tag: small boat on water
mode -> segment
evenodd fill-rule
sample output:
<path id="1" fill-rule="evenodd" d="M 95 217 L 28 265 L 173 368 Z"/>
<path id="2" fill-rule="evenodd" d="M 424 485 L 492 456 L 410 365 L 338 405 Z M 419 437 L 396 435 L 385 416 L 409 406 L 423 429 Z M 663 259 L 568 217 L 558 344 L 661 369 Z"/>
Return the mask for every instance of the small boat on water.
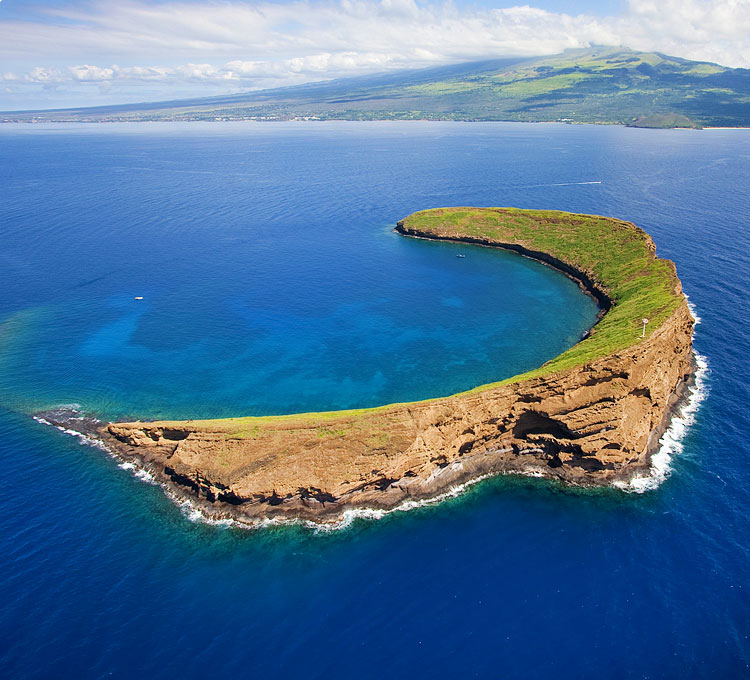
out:
<path id="1" fill-rule="evenodd" d="M 461 254 L 457 254 L 456 257 L 459 258 L 465 258 L 465 255 Z"/>

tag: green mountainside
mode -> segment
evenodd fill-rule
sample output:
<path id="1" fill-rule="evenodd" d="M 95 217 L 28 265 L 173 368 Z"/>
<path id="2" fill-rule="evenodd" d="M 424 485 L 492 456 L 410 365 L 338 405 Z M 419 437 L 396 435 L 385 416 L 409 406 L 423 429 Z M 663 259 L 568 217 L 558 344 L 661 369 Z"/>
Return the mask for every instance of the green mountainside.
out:
<path id="1" fill-rule="evenodd" d="M 36 112 L 14 112 L 0 115 L 2 121 L 257 120 L 322 119 L 369 120 L 401 119 L 499 121 L 561 121 L 575 123 L 608 123 L 654 127 L 750 126 L 750 70 L 726 68 L 712 63 L 690 61 L 653 52 L 639 52 L 623 48 L 601 47 L 582 50 L 569 50 L 559 55 L 530 59 L 500 59 L 450 66 L 344 79 L 220 97 L 154 103 Z"/>

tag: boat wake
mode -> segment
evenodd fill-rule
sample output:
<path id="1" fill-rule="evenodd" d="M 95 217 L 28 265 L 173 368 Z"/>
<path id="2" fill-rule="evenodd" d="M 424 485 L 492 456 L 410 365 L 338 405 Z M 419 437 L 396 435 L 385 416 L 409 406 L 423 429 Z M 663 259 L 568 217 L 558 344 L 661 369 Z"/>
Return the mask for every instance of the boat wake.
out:
<path id="1" fill-rule="evenodd" d="M 591 185 L 599 185 L 603 183 L 602 181 L 582 181 L 578 182 L 568 182 L 554 183 L 538 184 L 521 186 L 514 188 L 521 189 L 536 188 L 553 187 L 568 186 Z"/>

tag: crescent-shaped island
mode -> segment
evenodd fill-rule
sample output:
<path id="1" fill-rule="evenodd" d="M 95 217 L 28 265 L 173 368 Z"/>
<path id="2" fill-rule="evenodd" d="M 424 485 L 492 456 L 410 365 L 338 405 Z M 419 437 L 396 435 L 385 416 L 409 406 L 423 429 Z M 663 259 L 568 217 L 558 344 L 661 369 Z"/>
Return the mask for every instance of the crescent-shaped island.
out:
<path id="1" fill-rule="evenodd" d="M 538 210 L 457 207 L 418 211 L 398 223 L 397 231 L 404 236 L 472 243 L 512 250 L 561 270 L 597 300 L 601 309 L 598 322 L 580 342 L 535 370 L 451 396 L 357 410 L 212 420 L 108 423 L 95 433 L 116 453 L 146 469 L 178 498 L 191 500 L 206 516 L 253 524 L 266 519 L 336 521 L 349 509 L 392 509 L 406 502 L 435 498 L 461 484 L 491 475 L 513 473 L 547 477 L 578 486 L 602 486 L 626 482 L 647 474 L 659 440 L 694 373 L 692 335 L 694 323 L 672 261 L 657 258 L 651 236 L 631 223 L 607 217 Z"/>

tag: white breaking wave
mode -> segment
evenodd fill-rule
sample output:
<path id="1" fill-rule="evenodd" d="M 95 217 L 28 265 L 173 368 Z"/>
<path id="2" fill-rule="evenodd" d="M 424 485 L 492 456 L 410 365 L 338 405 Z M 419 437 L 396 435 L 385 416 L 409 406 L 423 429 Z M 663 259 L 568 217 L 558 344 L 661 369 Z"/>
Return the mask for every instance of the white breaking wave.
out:
<path id="1" fill-rule="evenodd" d="M 118 467 L 123 470 L 132 472 L 133 476 L 142 481 L 152 484 L 158 484 L 158 481 L 145 469 L 132 462 L 124 461 L 116 452 L 111 449 L 101 440 L 78 431 L 59 425 L 53 423 L 41 416 L 33 416 L 34 420 L 42 424 L 53 427 L 63 433 L 78 439 L 80 444 L 95 447 L 105 452 L 112 458 L 118 462 Z M 68 420 L 83 420 L 84 416 L 78 417 L 68 416 Z M 65 408 L 69 410 L 72 406 L 77 407 L 77 405 L 66 405 Z"/>
<path id="2" fill-rule="evenodd" d="M 612 485 L 624 491 L 632 493 L 643 493 L 658 488 L 661 484 L 672 472 L 672 462 L 674 457 L 682 452 L 684 448 L 684 440 L 691 426 L 695 421 L 695 416 L 709 392 L 707 381 L 709 370 L 706 358 L 696 353 L 695 358 L 697 366 L 694 385 L 689 388 L 690 392 L 685 402 L 673 416 L 669 426 L 660 439 L 660 449 L 651 457 L 651 467 L 647 475 L 637 475 L 628 482 L 616 482 Z"/>
<path id="3" fill-rule="evenodd" d="M 685 295 L 686 300 L 688 308 L 695 321 L 695 326 L 699 325 L 702 321 L 701 317 L 697 313 L 695 306 L 690 302 L 689 296 Z"/>
<path id="4" fill-rule="evenodd" d="M 450 498 L 454 498 L 462 494 L 470 487 L 497 475 L 488 473 L 460 484 L 452 485 L 448 490 L 433 497 L 419 500 L 407 500 L 391 509 L 354 508 L 343 511 L 340 520 L 323 524 L 308 520 L 304 522 L 304 525 L 317 531 L 329 532 L 347 528 L 357 519 L 378 520 L 394 513 L 405 512 L 437 504 Z"/>
<path id="5" fill-rule="evenodd" d="M 380 520 L 392 514 L 410 511 L 439 504 L 446 500 L 460 496 L 471 487 L 484 481 L 504 474 L 499 473 L 487 473 L 462 483 L 453 485 L 447 490 L 434 496 L 418 500 L 407 500 L 390 509 L 363 508 L 352 508 L 343 511 L 337 520 L 331 521 L 322 521 L 276 518 L 259 520 L 253 524 L 235 523 L 246 528 L 258 528 L 288 525 L 301 525 L 319 532 L 326 533 L 345 529 L 351 526 L 356 519 L 373 520 Z M 514 471 L 513 475 L 541 478 L 545 477 L 543 471 L 537 468 L 530 468 L 524 471 Z"/>
<path id="6" fill-rule="evenodd" d="M 215 519 L 204 513 L 201 508 L 194 505 L 187 499 L 176 499 L 187 519 L 194 522 L 206 523 L 219 526 L 232 526 L 244 529 L 259 529 L 286 526 L 301 526 L 313 530 L 318 533 L 327 533 L 347 529 L 358 519 L 369 520 L 379 520 L 394 513 L 411 511 L 419 508 L 437 504 L 450 498 L 454 498 L 462 494 L 467 488 L 496 475 L 492 474 L 486 474 L 461 484 L 454 485 L 444 492 L 433 497 L 419 500 L 407 500 L 391 509 L 361 508 L 354 508 L 345 510 L 334 520 L 322 520 L 318 521 L 293 518 L 267 518 L 254 520 L 242 521 L 231 519 Z M 164 489 L 169 497 L 175 498 L 168 489 Z"/>
<path id="7" fill-rule="evenodd" d="M 187 520 L 194 523 L 200 523 L 220 527 L 243 526 L 241 523 L 229 518 L 218 518 L 212 517 L 204 512 L 188 499 L 176 495 L 166 484 L 159 484 L 166 496 L 176 505 Z"/>
<path id="8" fill-rule="evenodd" d="M 112 454 L 111 450 L 100 440 L 89 436 L 78 431 L 70 429 L 60 425 L 55 425 L 43 417 L 34 416 L 33 419 L 42 424 L 54 427 L 60 431 L 71 436 L 78 438 L 81 445 L 89 445 L 95 447 Z"/>
<path id="9" fill-rule="evenodd" d="M 691 425 L 695 422 L 695 416 L 709 392 L 707 377 L 710 371 L 705 357 L 695 352 L 694 355 L 697 366 L 694 377 L 694 384 L 689 388 L 690 392 L 684 403 L 673 416 L 669 427 L 661 437 L 659 450 L 652 456 L 650 469 L 648 475 L 637 475 L 628 482 L 616 482 L 612 485 L 624 491 L 632 493 L 643 493 L 656 489 L 671 474 L 673 457 L 683 451 L 685 438 Z M 695 326 L 699 325 L 702 321 L 689 297 L 685 295 L 689 311 L 695 320 Z"/>

